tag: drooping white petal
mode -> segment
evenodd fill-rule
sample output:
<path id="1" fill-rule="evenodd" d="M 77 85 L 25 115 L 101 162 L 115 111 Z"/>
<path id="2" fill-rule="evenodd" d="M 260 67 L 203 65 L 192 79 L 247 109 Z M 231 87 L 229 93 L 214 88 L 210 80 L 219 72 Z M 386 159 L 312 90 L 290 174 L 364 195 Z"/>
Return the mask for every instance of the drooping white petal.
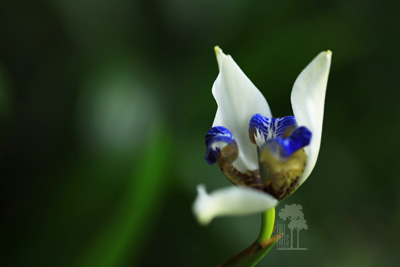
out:
<path id="1" fill-rule="evenodd" d="M 266 193 L 247 187 L 240 187 L 232 186 L 214 191 L 210 194 L 207 193 L 204 185 L 198 185 L 197 187 L 198 195 L 193 205 L 193 212 L 200 223 L 204 225 L 208 224 L 214 217 L 226 215 L 245 215 L 263 212 L 276 206 L 278 202 L 274 197 Z"/>
<path id="2" fill-rule="evenodd" d="M 238 144 L 239 150 L 239 155 L 233 164 L 239 171 L 244 172 L 248 170 L 254 170 L 258 169 L 258 160 L 255 146 L 250 142 L 248 133 L 249 123 L 252 116 L 258 113 L 266 117 L 272 117 L 270 109 L 267 102 L 264 97 L 260 92 L 246 76 L 235 62 L 230 55 L 225 55 L 219 47 L 215 47 L 215 50 L 219 66 L 220 72 L 213 86 L 212 91 L 214 97 L 218 105 L 216 116 L 212 126 L 223 126 L 230 130 Z"/>
<path id="3" fill-rule="evenodd" d="M 291 101 L 294 114 L 299 126 L 306 126 L 312 133 L 310 145 L 305 147 L 305 150 L 308 156 L 307 164 L 303 175 L 300 179 L 298 185 L 302 184 L 308 177 L 312 171 L 316 163 L 320 147 L 322 130 L 324 107 L 325 97 L 329 72 L 331 63 L 331 51 L 326 51 L 319 54 L 312 61 L 300 74 L 296 80 L 291 95 Z"/>

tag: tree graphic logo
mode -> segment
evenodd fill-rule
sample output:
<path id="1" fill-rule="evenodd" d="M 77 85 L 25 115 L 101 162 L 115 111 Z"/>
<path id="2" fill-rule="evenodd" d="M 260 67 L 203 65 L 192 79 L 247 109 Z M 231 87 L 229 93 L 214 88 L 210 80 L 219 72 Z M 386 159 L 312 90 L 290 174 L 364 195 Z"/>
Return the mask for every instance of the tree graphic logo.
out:
<path id="1" fill-rule="evenodd" d="M 287 205 L 286 203 L 285 207 L 280 209 L 278 215 L 281 221 L 277 220 L 276 225 L 277 229 L 277 233 L 284 233 L 283 237 L 279 240 L 276 246 L 278 250 L 309 250 L 306 248 L 301 248 L 299 243 L 300 241 L 300 230 L 308 230 L 307 222 L 304 218 L 303 208 L 300 204 L 295 204 Z M 294 230 L 297 230 L 296 236 L 297 240 L 297 247 L 294 247 L 293 240 L 294 234 Z M 286 234 L 286 222 L 288 222 L 287 226 L 290 230 L 290 234 Z"/>

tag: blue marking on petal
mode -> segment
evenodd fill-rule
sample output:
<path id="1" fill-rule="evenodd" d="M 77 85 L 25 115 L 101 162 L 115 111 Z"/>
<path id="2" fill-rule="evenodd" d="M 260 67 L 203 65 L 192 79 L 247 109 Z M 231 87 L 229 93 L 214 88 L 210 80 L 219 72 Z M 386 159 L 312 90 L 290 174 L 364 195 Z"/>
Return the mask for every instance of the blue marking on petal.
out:
<path id="1" fill-rule="evenodd" d="M 281 118 L 267 118 L 259 114 L 255 114 L 251 119 L 249 125 L 249 131 L 250 139 L 255 143 L 254 135 L 259 133 L 263 135 L 262 138 L 268 141 L 274 138 L 278 138 L 283 136 L 289 128 L 293 129 L 297 127 L 297 124 L 294 116 L 289 116 Z"/>
<path id="2" fill-rule="evenodd" d="M 249 132 L 250 136 L 253 134 L 257 133 L 257 131 L 263 134 L 266 139 L 268 135 L 268 134 L 271 130 L 271 123 L 273 120 L 273 118 L 267 118 L 259 114 L 255 114 L 251 119 L 249 125 Z"/>
<path id="3" fill-rule="evenodd" d="M 210 164 L 214 164 L 218 158 L 219 155 L 222 148 L 226 145 L 228 145 L 236 142 L 234 138 L 232 133 L 226 128 L 221 126 L 217 126 L 210 129 L 207 133 L 205 137 L 205 141 L 207 149 L 206 155 L 205 157 L 206 161 Z"/>
<path id="4" fill-rule="evenodd" d="M 284 138 L 280 137 L 281 138 L 276 138 L 267 142 L 267 145 L 271 151 L 274 155 L 279 157 L 286 158 L 290 156 L 295 152 L 300 149 L 308 145 L 309 145 L 311 139 L 312 133 L 306 127 L 302 126 L 294 130 L 289 137 Z"/>
<path id="5" fill-rule="evenodd" d="M 287 117 L 278 118 L 274 118 L 274 136 L 272 136 L 277 138 L 280 137 L 285 133 L 287 129 L 293 127 L 293 128 L 297 127 L 297 125 L 296 120 L 294 116 L 285 116 Z"/>

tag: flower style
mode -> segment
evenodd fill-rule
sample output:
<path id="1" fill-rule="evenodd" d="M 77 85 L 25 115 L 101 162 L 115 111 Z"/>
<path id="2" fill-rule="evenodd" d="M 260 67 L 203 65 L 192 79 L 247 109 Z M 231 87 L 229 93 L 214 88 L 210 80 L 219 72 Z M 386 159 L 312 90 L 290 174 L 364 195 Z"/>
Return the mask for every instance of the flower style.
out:
<path id="1" fill-rule="evenodd" d="M 208 132 L 205 139 L 207 148 L 206 161 L 210 164 L 217 162 L 223 173 L 235 186 L 224 188 L 208 194 L 202 184 L 197 187 L 198 195 L 193 206 L 193 210 L 200 223 L 205 224 L 209 223 L 214 217 L 224 215 L 243 215 L 264 212 L 276 206 L 279 202 L 294 192 L 308 177 L 315 166 L 319 151 L 321 140 L 325 95 L 332 54 L 330 51 L 322 52 L 301 72 L 294 84 L 291 95 L 291 100 L 294 116 L 273 119 L 268 103 L 260 92 L 246 76 L 234 61 L 230 55 L 225 55 L 219 47 L 215 47 L 216 54 L 220 72 L 212 88 L 212 92 L 218 107 L 212 127 Z"/>

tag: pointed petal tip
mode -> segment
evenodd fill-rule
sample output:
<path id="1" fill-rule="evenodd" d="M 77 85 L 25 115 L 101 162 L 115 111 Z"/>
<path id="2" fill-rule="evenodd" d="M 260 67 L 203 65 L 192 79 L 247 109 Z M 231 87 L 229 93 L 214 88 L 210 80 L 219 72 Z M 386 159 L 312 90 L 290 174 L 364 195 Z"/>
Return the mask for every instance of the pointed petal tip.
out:
<path id="1" fill-rule="evenodd" d="M 327 50 L 326 52 L 328 57 L 331 57 L 332 55 L 332 51 L 331 50 Z"/>
<path id="2" fill-rule="evenodd" d="M 321 56 L 325 57 L 326 61 L 326 62 L 330 62 L 331 61 L 332 55 L 333 54 L 331 50 L 328 50 L 321 52 L 320 55 Z"/>
<path id="3" fill-rule="evenodd" d="M 207 193 L 205 185 L 201 184 L 200 184 L 196 187 L 198 195 L 194 203 L 193 204 L 192 209 L 195 216 L 200 225 L 205 226 L 209 224 L 213 218 L 213 215 L 208 212 L 207 211 L 207 207 L 210 203 L 209 199 L 210 199 L 209 195 Z"/>
<path id="4" fill-rule="evenodd" d="M 218 46 L 214 46 L 214 50 L 216 55 L 218 56 L 218 54 L 222 52 L 222 49 L 217 45 Z"/>
<path id="5" fill-rule="evenodd" d="M 206 188 L 204 184 L 200 184 L 196 187 L 198 194 L 204 195 L 205 193 L 206 195 Z"/>
<path id="6" fill-rule="evenodd" d="M 214 49 L 218 64 L 219 68 L 221 68 L 222 59 L 221 57 L 225 55 L 223 52 L 223 51 L 218 45 L 213 47 L 215 48 Z"/>

